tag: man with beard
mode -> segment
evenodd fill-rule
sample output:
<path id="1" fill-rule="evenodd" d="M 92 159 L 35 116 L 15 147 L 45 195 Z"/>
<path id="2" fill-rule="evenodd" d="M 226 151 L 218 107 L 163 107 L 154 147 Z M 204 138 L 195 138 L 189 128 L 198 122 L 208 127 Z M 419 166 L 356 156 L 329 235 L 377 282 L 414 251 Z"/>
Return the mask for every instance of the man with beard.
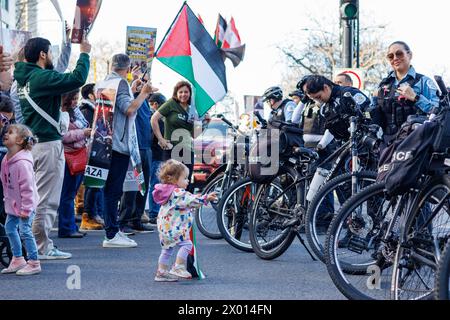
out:
<path id="1" fill-rule="evenodd" d="M 53 241 L 48 237 L 56 218 L 62 186 L 65 164 L 62 141 L 62 137 L 58 130 L 40 114 L 29 102 L 33 102 L 58 123 L 60 119 L 61 111 L 61 95 L 79 88 L 84 85 L 87 79 L 90 65 L 89 56 L 91 45 L 84 39 L 80 46 L 80 55 L 75 70 L 71 73 L 62 74 L 54 70 L 52 58 L 51 44 L 47 39 L 39 38 L 32 38 L 26 44 L 24 51 L 26 62 L 19 62 L 15 64 L 14 76 L 18 84 L 18 94 L 21 106 L 24 124 L 28 126 L 38 138 L 39 142 L 33 149 L 34 167 L 36 178 L 36 183 L 40 199 L 33 224 L 33 231 L 38 247 L 39 259 L 44 260 L 66 259 L 71 258 L 71 254 L 63 252 L 54 247 Z M 25 97 L 25 91 L 29 96 L 30 100 Z"/>

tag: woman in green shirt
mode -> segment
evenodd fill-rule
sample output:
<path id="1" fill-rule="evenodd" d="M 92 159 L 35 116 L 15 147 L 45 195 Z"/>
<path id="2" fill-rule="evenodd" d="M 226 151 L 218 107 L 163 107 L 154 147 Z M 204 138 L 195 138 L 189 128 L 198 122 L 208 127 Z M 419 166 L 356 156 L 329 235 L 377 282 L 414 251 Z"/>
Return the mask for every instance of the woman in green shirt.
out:
<path id="1" fill-rule="evenodd" d="M 161 147 L 165 152 L 163 159 L 164 161 L 172 158 L 179 160 L 188 166 L 191 176 L 193 168 L 193 154 L 192 141 L 194 129 L 194 118 L 193 114 L 189 112 L 191 107 L 192 89 L 191 85 L 185 81 L 178 82 L 174 89 L 173 96 L 155 112 L 151 120 L 152 129 Z M 160 118 L 164 118 L 164 123 L 165 127 L 163 136 L 160 129 L 159 122 Z M 178 151 L 181 143 L 183 148 L 181 153 L 172 154 L 172 149 L 176 146 Z M 181 157 L 181 159 L 176 158 Z"/>

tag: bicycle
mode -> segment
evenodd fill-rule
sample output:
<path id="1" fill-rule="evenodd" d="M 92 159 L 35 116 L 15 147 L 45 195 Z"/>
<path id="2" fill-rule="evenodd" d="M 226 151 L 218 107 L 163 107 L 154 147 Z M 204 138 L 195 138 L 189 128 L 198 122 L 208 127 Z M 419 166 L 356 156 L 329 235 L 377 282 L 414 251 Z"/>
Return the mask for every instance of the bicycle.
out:
<path id="1" fill-rule="evenodd" d="M 441 151 L 433 144 L 426 153 L 424 171 L 416 182 L 415 186 L 398 194 L 387 194 L 385 182 L 377 183 L 364 189 L 346 202 L 332 222 L 328 232 L 325 249 L 327 269 L 337 288 L 349 299 L 428 299 L 432 297 L 434 276 L 441 252 L 450 235 L 450 182 L 448 160 L 449 150 Z M 449 104 L 445 103 L 441 114 L 436 117 L 434 124 L 430 123 L 422 126 L 422 132 L 428 133 L 427 129 L 434 130 L 443 124 L 443 119 L 449 116 Z M 432 139 L 439 140 L 442 132 L 433 131 Z"/>
<path id="2" fill-rule="evenodd" d="M 450 241 L 449 241 L 444 251 L 439 264 L 436 279 L 435 285 L 436 291 L 436 300 L 450 300 Z"/>
<path id="3" fill-rule="evenodd" d="M 351 165 L 351 175 L 346 175 L 344 179 L 351 179 L 351 185 L 350 194 L 355 193 L 365 184 L 373 182 L 373 174 L 360 170 L 375 162 L 373 158 L 374 152 L 370 149 L 376 145 L 371 142 L 380 140 L 378 126 L 369 124 L 359 109 L 357 115 L 350 117 L 350 140 L 345 143 L 318 166 L 318 157 L 307 156 L 304 160 L 291 159 L 282 163 L 280 173 L 275 179 L 281 179 L 288 182 L 282 185 L 282 192 L 275 194 L 277 190 L 272 190 L 269 183 L 261 186 L 256 194 L 250 225 L 250 238 L 254 251 L 260 258 L 270 260 L 278 257 L 285 252 L 296 236 L 304 243 L 300 233 L 301 229 L 305 227 L 305 219 L 309 204 L 307 200 L 307 191 L 316 171 L 316 167 L 321 167 L 325 164 L 334 163 L 323 183 L 326 183 L 337 176 L 346 169 L 350 157 Z M 359 157 L 362 153 L 367 155 L 367 163 L 361 163 Z M 316 244 L 310 244 L 318 257 L 322 249 L 318 249 Z M 273 234 L 274 239 L 270 239 L 269 234 Z M 288 201 L 282 200 L 283 197 L 288 197 Z M 309 230 L 310 234 L 317 231 Z M 281 223 L 282 220 L 289 221 Z M 303 150 L 303 154 L 308 154 Z"/>
<path id="4" fill-rule="evenodd" d="M 248 153 L 248 148 L 249 138 L 234 125 L 222 115 L 219 115 L 223 122 L 227 124 L 232 132 L 229 134 L 233 137 L 233 141 L 231 153 L 224 157 L 228 161 L 218 168 L 213 174 L 212 178 L 202 190 L 202 194 L 208 194 L 212 192 L 216 192 L 218 196 L 218 200 L 222 198 L 224 192 L 229 189 L 230 186 L 240 179 L 246 176 L 245 159 Z M 219 202 L 219 200 L 206 206 L 204 206 L 194 212 L 195 221 L 200 232 L 207 237 L 211 239 L 221 239 L 223 236 L 218 226 L 216 213 Z"/>

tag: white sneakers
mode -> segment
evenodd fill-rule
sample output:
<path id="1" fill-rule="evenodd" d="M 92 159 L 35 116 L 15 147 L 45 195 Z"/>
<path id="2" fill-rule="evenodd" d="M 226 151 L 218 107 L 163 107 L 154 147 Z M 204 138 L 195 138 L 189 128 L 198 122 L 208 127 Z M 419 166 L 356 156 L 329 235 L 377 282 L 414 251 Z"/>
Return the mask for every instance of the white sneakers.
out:
<path id="1" fill-rule="evenodd" d="M 103 243 L 103 248 L 133 248 L 137 247 L 137 243 L 133 240 L 127 237 L 124 233 L 120 232 L 118 232 L 114 238 L 109 240 L 106 237 Z"/>

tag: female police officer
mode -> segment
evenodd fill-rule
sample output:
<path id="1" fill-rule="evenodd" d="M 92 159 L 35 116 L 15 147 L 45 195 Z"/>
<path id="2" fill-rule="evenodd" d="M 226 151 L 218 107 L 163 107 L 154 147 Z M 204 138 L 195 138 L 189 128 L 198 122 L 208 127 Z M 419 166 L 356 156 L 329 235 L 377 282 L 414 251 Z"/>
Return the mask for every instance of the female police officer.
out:
<path id="1" fill-rule="evenodd" d="M 371 114 L 373 121 L 383 129 L 384 133 L 384 142 L 387 144 L 392 141 L 402 124 L 406 122 L 408 116 L 416 114 L 428 114 L 434 107 L 438 107 L 439 101 L 437 94 L 437 89 L 431 79 L 416 72 L 414 68 L 411 64 L 412 54 L 409 46 L 405 43 L 401 41 L 396 41 L 389 46 L 387 57 L 393 69 L 386 78 L 382 80 L 372 102 L 372 110 Z"/>

